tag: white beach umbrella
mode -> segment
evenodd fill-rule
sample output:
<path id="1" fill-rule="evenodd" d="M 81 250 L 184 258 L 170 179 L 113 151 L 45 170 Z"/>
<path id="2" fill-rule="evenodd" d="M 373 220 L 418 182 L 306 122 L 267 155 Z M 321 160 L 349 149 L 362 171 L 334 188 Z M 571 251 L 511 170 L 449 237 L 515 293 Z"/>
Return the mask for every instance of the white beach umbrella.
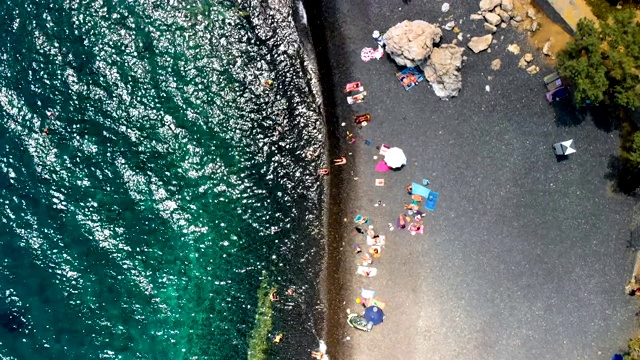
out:
<path id="1" fill-rule="evenodd" d="M 386 150 L 384 161 L 389 167 L 394 168 L 399 168 L 407 164 L 407 159 L 402 149 L 395 147 Z"/>

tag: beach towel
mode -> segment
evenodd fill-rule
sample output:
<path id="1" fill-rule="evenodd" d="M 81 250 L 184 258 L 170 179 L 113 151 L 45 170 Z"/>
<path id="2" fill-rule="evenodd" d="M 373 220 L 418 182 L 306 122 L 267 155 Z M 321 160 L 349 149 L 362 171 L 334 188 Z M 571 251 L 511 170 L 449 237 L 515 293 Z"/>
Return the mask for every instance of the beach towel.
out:
<path id="1" fill-rule="evenodd" d="M 431 211 L 435 211 L 435 207 L 436 207 L 439 195 L 439 193 L 431 191 L 429 195 L 429 196 L 426 197 L 425 206 L 426 209 Z"/>
<path id="2" fill-rule="evenodd" d="M 362 266 L 358 266 L 357 272 L 355 272 L 359 275 L 361 275 L 367 277 L 372 277 L 376 275 L 377 273 L 377 268 L 371 267 Z"/>
<path id="3" fill-rule="evenodd" d="M 371 47 L 366 47 L 362 49 L 361 54 L 361 59 L 365 62 L 367 62 L 373 59 L 379 59 L 383 57 L 384 55 L 384 51 L 380 46 L 376 49 L 370 48 Z"/>
<path id="4" fill-rule="evenodd" d="M 373 298 L 375 295 L 375 290 L 365 289 L 366 288 L 361 288 L 361 297 L 367 299 Z"/>
<path id="5" fill-rule="evenodd" d="M 376 171 L 379 172 L 386 172 L 392 169 L 383 161 L 379 161 L 375 168 Z"/>
<path id="6" fill-rule="evenodd" d="M 424 76 L 422 72 L 419 68 L 413 67 L 408 67 L 399 72 L 396 72 L 396 76 L 406 90 L 408 90 L 412 88 L 420 82 L 425 80 Z"/>
<path id="7" fill-rule="evenodd" d="M 431 190 L 424 186 L 416 183 L 412 183 L 412 195 L 418 195 L 424 198 L 428 198 L 430 193 L 431 193 Z"/>

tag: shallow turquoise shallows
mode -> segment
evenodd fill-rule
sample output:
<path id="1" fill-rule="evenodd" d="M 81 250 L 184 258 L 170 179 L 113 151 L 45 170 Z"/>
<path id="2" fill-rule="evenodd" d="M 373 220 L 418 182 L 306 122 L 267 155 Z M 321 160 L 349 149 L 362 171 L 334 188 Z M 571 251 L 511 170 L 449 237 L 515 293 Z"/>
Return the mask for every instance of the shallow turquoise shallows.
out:
<path id="1" fill-rule="evenodd" d="M 315 341 L 317 271 L 320 262 L 321 186 L 316 173 L 322 163 L 323 127 L 310 83 L 305 76 L 306 60 L 288 7 L 277 11 L 264 2 L 197 1 L 139 0 L 5 0 L 0 3 L 0 293 L 0 359 L 246 359 L 248 339 L 255 322 L 258 286 L 265 270 L 271 285 L 283 290 L 292 286 L 297 294 L 275 305 L 274 332 L 285 332 L 285 346 L 307 350 Z M 297 326 L 299 338 L 287 337 L 290 327 Z M 271 87 L 263 85 L 266 78 L 275 80 Z"/>

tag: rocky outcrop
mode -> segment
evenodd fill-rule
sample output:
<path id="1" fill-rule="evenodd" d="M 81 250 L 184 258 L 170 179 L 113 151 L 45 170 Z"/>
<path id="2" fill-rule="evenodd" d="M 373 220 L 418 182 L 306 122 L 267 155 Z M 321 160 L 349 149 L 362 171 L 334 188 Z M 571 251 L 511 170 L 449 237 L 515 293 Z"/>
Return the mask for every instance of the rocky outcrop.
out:
<path id="1" fill-rule="evenodd" d="M 457 96 L 462 86 L 462 78 L 459 71 L 462 66 L 464 48 L 451 44 L 447 44 L 434 48 L 428 61 L 424 68 L 425 76 L 430 83 L 436 95 L 442 99 L 446 99 Z"/>
<path id="2" fill-rule="evenodd" d="M 442 36 L 442 30 L 437 26 L 421 20 L 414 21 L 405 21 L 395 25 L 384 34 L 384 42 L 386 46 L 386 50 L 390 56 L 398 65 L 405 66 L 415 66 L 423 64 L 431 53 L 433 49 L 433 44 L 439 42 Z"/>
<path id="3" fill-rule="evenodd" d="M 490 45 L 494 37 L 490 34 L 480 37 L 472 37 L 470 41 L 467 46 L 475 53 L 477 53 L 486 50 Z"/>
<path id="4" fill-rule="evenodd" d="M 489 11 L 493 10 L 497 6 L 501 5 L 502 1 L 503 0 L 481 0 L 479 4 L 480 10 L 483 11 Z"/>

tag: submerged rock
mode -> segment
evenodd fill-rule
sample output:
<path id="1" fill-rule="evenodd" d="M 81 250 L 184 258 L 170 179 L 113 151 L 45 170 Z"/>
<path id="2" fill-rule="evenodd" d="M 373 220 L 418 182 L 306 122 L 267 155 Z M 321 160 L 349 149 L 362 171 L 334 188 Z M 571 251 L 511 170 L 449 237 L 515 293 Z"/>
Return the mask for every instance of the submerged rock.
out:
<path id="1" fill-rule="evenodd" d="M 462 78 L 459 71 L 462 66 L 464 48 L 451 44 L 445 44 L 438 48 L 434 48 L 428 61 L 424 69 L 426 79 L 428 80 L 436 95 L 441 98 L 446 99 L 457 96 L 462 86 Z"/>
<path id="2" fill-rule="evenodd" d="M 497 31 L 497 27 L 489 23 L 484 23 L 484 29 L 490 32 L 491 33 L 495 33 Z"/>
<path id="3" fill-rule="evenodd" d="M 480 37 L 472 37 L 470 41 L 467 45 L 474 53 L 477 53 L 486 50 L 490 45 L 494 37 L 490 34 Z"/>
<path id="4" fill-rule="evenodd" d="M 518 55 L 520 52 L 520 47 L 516 44 L 512 44 L 507 47 L 507 49 L 508 51 L 516 55 Z"/>
<path id="5" fill-rule="evenodd" d="M 496 59 L 491 62 L 491 69 L 496 71 L 500 69 L 501 65 L 501 61 L 500 59 Z"/>
<path id="6" fill-rule="evenodd" d="M 439 42 L 442 36 L 442 30 L 437 26 L 421 20 L 414 21 L 404 21 L 390 28 L 384 35 L 384 42 L 386 45 L 386 50 L 390 56 L 398 65 L 405 66 L 415 66 L 423 64 L 431 53 L 433 48 L 433 44 Z"/>

